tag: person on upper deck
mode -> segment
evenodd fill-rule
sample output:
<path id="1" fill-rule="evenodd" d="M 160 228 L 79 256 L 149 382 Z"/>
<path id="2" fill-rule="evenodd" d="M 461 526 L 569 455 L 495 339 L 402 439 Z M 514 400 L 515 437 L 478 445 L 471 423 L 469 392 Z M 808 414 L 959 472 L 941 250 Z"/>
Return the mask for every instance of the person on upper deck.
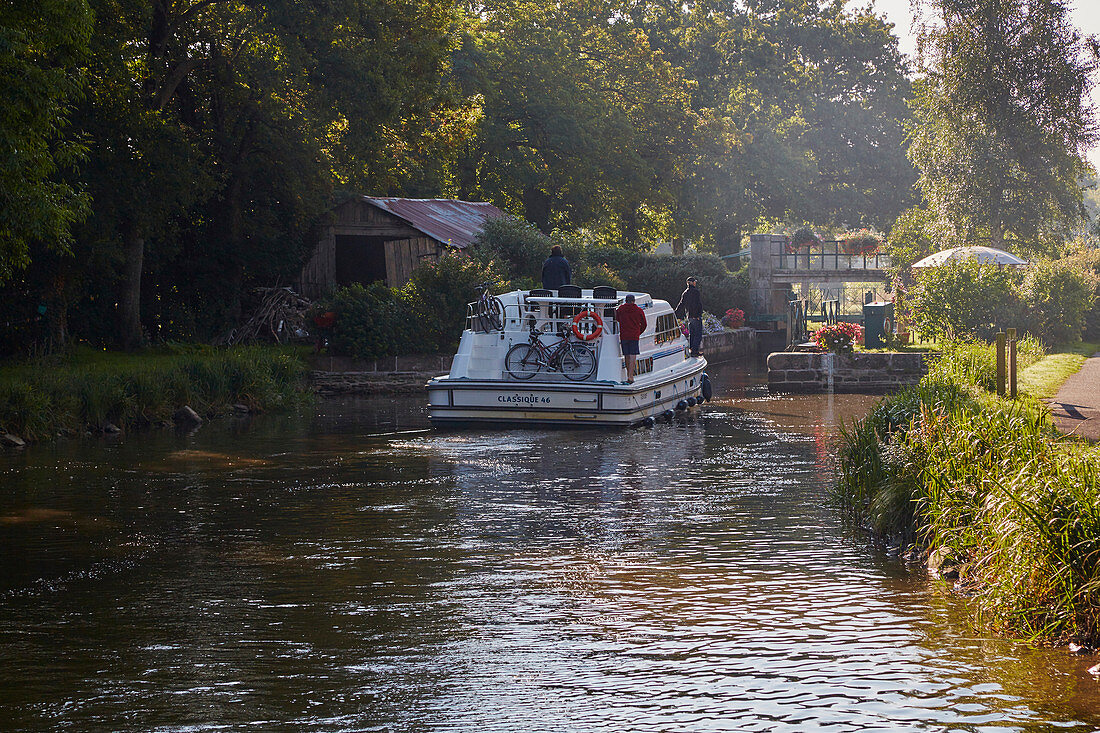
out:
<path id="1" fill-rule="evenodd" d="M 542 272 L 543 289 L 556 290 L 562 285 L 570 284 L 572 274 L 570 265 L 564 256 L 560 245 L 553 245 L 550 256 L 544 261 Z"/>
<path id="2" fill-rule="evenodd" d="M 625 302 L 616 309 L 614 318 L 619 325 L 620 345 L 624 356 L 627 375 L 627 383 L 633 383 L 636 369 L 636 363 L 640 350 L 639 345 L 640 337 L 647 327 L 647 320 L 644 312 L 635 302 L 635 296 L 628 293 L 625 297 Z"/>
<path id="3" fill-rule="evenodd" d="M 689 356 L 701 356 L 702 326 L 702 313 L 703 309 L 700 291 L 697 286 L 698 281 L 695 275 L 687 278 L 685 290 L 682 294 L 680 300 L 675 309 L 677 316 L 683 311 L 687 315 L 689 331 Z"/>

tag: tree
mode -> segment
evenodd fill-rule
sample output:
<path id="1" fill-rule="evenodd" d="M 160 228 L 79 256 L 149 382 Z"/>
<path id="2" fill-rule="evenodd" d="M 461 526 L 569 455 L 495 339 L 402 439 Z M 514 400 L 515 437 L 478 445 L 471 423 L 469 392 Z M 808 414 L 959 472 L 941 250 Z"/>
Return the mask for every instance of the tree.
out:
<path id="1" fill-rule="evenodd" d="M 739 251 L 741 233 L 749 227 L 791 219 L 849 226 L 872 224 L 884 227 L 909 203 L 915 173 L 902 152 L 909 89 L 905 67 L 888 23 L 866 11 L 851 13 L 840 3 L 823 3 L 800 0 L 748 0 L 742 6 L 711 0 L 670 7 L 659 5 L 648 16 L 661 19 L 680 12 L 679 22 L 665 21 L 660 46 L 692 81 L 692 106 L 701 121 L 682 209 L 689 212 L 695 234 L 711 241 L 720 253 Z"/>
<path id="2" fill-rule="evenodd" d="M 917 85 L 914 128 L 909 155 L 920 171 L 919 186 L 933 212 L 965 239 L 986 234 L 994 247 L 1002 247 L 1008 236 L 1026 250 L 1045 234 L 1067 231 L 1083 217 L 1081 180 L 1088 167 L 1081 154 L 1096 138 L 1095 117 L 1085 98 L 1097 66 L 1096 39 L 1087 39 L 1069 25 L 1064 4 L 1058 0 L 926 0 L 939 21 L 922 33 L 922 43 L 928 54 L 924 70 L 927 77 Z"/>
<path id="3" fill-rule="evenodd" d="M 95 200 L 94 215 L 83 235 L 86 248 L 114 266 L 108 272 L 118 289 L 118 342 L 131 349 L 142 343 L 143 309 L 167 301 L 183 301 L 213 329 L 238 314 L 241 297 L 251 282 L 283 282 L 299 265 L 307 245 L 305 234 L 340 184 L 386 190 L 428 176 L 418 169 L 437 137 L 446 138 L 453 125 L 441 125 L 447 133 L 437 135 L 433 127 L 450 109 L 444 74 L 454 37 L 455 9 L 450 0 L 334 0 L 321 4 L 284 0 L 256 3 L 239 0 L 95 0 L 97 25 L 90 69 L 94 90 L 81 110 L 80 121 L 91 137 L 87 182 Z"/>
<path id="4" fill-rule="evenodd" d="M 38 243 L 55 252 L 65 252 L 70 241 L 70 227 L 87 213 L 87 197 L 76 187 L 58 179 L 58 168 L 78 159 L 83 149 L 68 124 L 70 107 L 85 81 L 79 67 L 86 53 L 91 25 L 90 11 L 85 0 L 15 0 L 6 3 L 0 18 L 0 154 L 0 285 L 10 279 L 29 265 L 32 245 Z"/>
<path id="5" fill-rule="evenodd" d="M 613 220 L 627 241 L 637 240 L 636 214 L 644 204 L 656 209 L 667 207 L 677 183 L 677 164 L 694 127 L 684 80 L 626 14 L 627 4 L 616 1 L 562 0 L 545 4 L 526 0 L 502 0 L 483 7 L 484 24 L 464 47 L 461 60 L 467 90 L 484 98 L 484 113 L 463 165 L 476 192 L 522 215 L 547 233 L 556 226 L 602 226 Z"/>

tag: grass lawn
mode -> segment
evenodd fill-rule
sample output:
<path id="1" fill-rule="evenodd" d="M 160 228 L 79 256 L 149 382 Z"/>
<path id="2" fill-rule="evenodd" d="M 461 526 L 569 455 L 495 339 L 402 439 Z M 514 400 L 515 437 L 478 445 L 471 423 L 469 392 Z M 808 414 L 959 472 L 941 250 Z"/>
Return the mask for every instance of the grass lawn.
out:
<path id="1" fill-rule="evenodd" d="M 1079 342 L 1057 348 L 1039 361 L 1019 371 L 1018 376 L 1018 389 L 1040 399 L 1052 398 L 1061 386 L 1068 378 L 1079 370 L 1087 358 L 1100 350 L 1100 344 L 1093 342 Z"/>

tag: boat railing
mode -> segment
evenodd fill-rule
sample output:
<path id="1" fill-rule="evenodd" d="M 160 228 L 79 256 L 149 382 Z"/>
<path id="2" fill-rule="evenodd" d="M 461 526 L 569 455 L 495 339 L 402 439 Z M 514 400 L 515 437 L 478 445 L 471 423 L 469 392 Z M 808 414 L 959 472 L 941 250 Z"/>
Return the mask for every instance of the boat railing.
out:
<path id="1" fill-rule="evenodd" d="M 618 333 L 617 324 L 614 319 L 614 311 L 620 301 L 615 299 L 549 297 L 526 297 L 522 302 L 503 304 L 502 328 L 496 329 L 489 323 L 489 319 L 480 313 L 476 301 L 467 305 L 466 328 L 476 332 L 528 333 L 531 329 L 548 334 L 560 334 L 571 329 L 577 315 L 586 312 L 594 312 L 600 317 L 604 333 Z"/>

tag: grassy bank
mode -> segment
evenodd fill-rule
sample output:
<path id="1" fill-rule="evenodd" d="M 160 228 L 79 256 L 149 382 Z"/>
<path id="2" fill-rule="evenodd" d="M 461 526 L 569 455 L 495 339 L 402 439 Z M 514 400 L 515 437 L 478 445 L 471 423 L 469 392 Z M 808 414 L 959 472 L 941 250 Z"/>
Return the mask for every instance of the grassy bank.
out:
<path id="1" fill-rule="evenodd" d="M 1020 370 L 1018 374 L 1018 388 L 1038 399 L 1047 399 L 1053 397 L 1064 382 L 1079 370 L 1088 357 L 1100 350 L 1100 344 L 1092 342 L 1076 342 L 1078 343 L 1056 349 L 1035 363 Z"/>
<path id="2" fill-rule="evenodd" d="M 870 529 L 878 539 L 950 568 L 973 599 L 980 621 L 1000 633 L 1061 641 L 1071 639 L 1092 644 L 1100 643 L 1100 448 L 1056 433 L 1045 406 L 1029 394 L 1016 401 L 1000 399 L 977 386 L 986 382 L 989 347 L 971 345 L 949 351 L 920 385 L 882 401 L 869 416 L 844 432 L 839 451 L 838 496 L 854 520 Z"/>
<path id="3" fill-rule="evenodd" d="M 208 418 L 241 403 L 256 411 L 291 405 L 302 399 L 301 388 L 307 367 L 299 352 L 274 347 L 253 346 L 228 349 L 201 347 L 178 347 L 127 355 L 79 348 L 66 357 L 0 366 L 0 432 L 11 433 L 28 440 L 42 440 L 66 433 L 100 430 L 109 423 L 127 430 L 167 419 L 184 404 Z"/>

